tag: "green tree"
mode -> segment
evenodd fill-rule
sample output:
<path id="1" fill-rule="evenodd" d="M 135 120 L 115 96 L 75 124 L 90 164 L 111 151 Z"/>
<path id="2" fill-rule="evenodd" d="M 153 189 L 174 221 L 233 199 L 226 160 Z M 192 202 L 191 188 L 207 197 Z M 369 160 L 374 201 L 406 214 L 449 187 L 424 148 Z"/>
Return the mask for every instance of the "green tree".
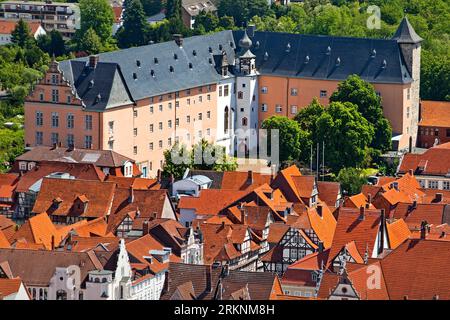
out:
<path id="1" fill-rule="evenodd" d="M 56 30 L 53 30 L 48 33 L 44 35 L 40 35 L 37 40 L 37 44 L 40 49 L 52 56 L 54 55 L 58 57 L 66 54 L 65 43 L 61 34 L 61 33 Z"/>
<path id="2" fill-rule="evenodd" d="M 28 25 L 24 20 L 20 19 L 15 28 L 12 32 L 11 35 L 11 42 L 17 45 L 22 48 L 27 48 L 31 47 L 34 43 L 34 39 L 31 33 L 30 29 Z"/>
<path id="3" fill-rule="evenodd" d="M 157 14 L 161 11 L 163 7 L 162 2 L 161 0 L 141 0 L 145 13 L 147 16 L 151 16 Z"/>
<path id="4" fill-rule="evenodd" d="M 226 30 L 231 30 L 235 28 L 234 18 L 230 16 L 223 16 L 219 18 L 219 27 L 220 27 Z"/>
<path id="5" fill-rule="evenodd" d="M 349 167 L 350 168 L 344 168 L 340 170 L 336 180 L 341 183 L 341 188 L 349 195 L 354 195 L 360 193 L 363 185 L 367 183 L 367 178 L 363 175 L 363 171 L 361 169 Z"/>
<path id="6" fill-rule="evenodd" d="M 216 14 L 215 14 L 211 12 L 205 12 L 203 9 L 195 19 L 194 26 L 193 24 L 194 29 L 198 29 L 201 25 L 204 29 L 206 33 L 207 32 L 214 31 L 219 25 L 219 20 Z"/>
<path id="7" fill-rule="evenodd" d="M 267 129 L 268 141 L 268 147 L 269 153 L 272 147 L 271 144 L 271 135 L 276 132 L 271 130 L 278 130 L 279 142 L 279 159 L 281 162 L 291 160 L 297 160 L 300 158 L 302 151 L 309 152 L 309 146 L 308 133 L 302 130 L 297 122 L 286 117 L 282 116 L 272 116 L 262 122 L 262 129 Z"/>
<path id="8" fill-rule="evenodd" d="M 421 98 L 427 100 L 431 100 L 450 101 L 450 57 L 448 55 L 435 55 L 424 50 L 421 68 Z"/>
<path id="9" fill-rule="evenodd" d="M 82 38 L 79 44 L 79 46 L 80 50 L 84 51 L 89 54 L 95 54 L 100 52 L 102 47 L 102 45 L 100 37 L 98 36 L 93 28 L 89 28 Z"/>
<path id="10" fill-rule="evenodd" d="M 372 140 L 372 147 L 383 152 L 391 149 L 391 145 L 392 129 L 389 123 L 385 118 L 383 114 L 383 110 L 381 104 L 381 97 L 376 92 L 373 85 L 363 80 L 358 75 L 351 75 L 344 81 L 339 84 L 337 91 L 334 92 L 330 98 L 330 102 L 350 102 L 357 106 L 358 110 L 362 115 L 374 127 L 375 133 L 375 139 Z"/>
<path id="11" fill-rule="evenodd" d="M 119 47 L 125 48 L 147 44 L 146 36 L 148 31 L 148 25 L 145 18 L 145 13 L 142 5 L 140 0 L 129 0 L 124 15 L 124 20 L 123 25 L 118 31 L 116 36 L 118 40 Z"/>
<path id="12" fill-rule="evenodd" d="M 317 142 L 316 128 L 316 124 L 317 120 L 325 111 L 325 109 L 315 97 L 312 102 L 307 107 L 302 109 L 295 115 L 294 120 L 297 121 L 301 129 L 309 133 L 312 141 Z"/>
<path id="13" fill-rule="evenodd" d="M 174 18 L 178 20 L 181 20 L 182 1 L 180 0 L 167 0 L 166 3 L 166 18 L 169 19 Z"/>
<path id="14" fill-rule="evenodd" d="M 164 151 L 164 155 L 163 174 L 165 176 L 169 176 L 173 175 L 177 179 L 182 177 L 187 168 L 192 168 L 192 162 L 191 153 L 187 150 L 186 146 L 176 143 L 172 148 Z"/>
<path id="15" fill-rule="evenodd" d="M 92 28 L 100 39 L 102 44 L 106 44 L 110 39 L 112 35 L 112 27 L 114 23 L 114 13 L 112 8 L 108 1 L 109 0 L 80 0 L 79 2 L 81 17 L 81 22 L 80 29 L 78 33 L 78 39 L 82 38 L 85 33 Z"/>
<path id="16" fill-rule="evenodd" d="M 326 110 L 316 121 L 317 138 L 319 142 L 324 141 L 326 145 L 325 150 L 325 161 L 327 166 L 331 168 L 335 173 L 344 167 L 358 167 L 367 160 L 369 146 L 373 138 L 374 132 L 373 128 L 365 118 L 358 111 L 357 106 L 349 102 L 332 102 L 326 109 Z"/>

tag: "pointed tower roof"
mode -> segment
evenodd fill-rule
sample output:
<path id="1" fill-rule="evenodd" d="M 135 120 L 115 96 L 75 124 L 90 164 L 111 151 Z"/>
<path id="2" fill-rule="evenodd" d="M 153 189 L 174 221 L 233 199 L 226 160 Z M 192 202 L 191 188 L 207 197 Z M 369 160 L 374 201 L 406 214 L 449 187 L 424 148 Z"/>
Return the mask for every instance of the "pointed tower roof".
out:
<path id="1" fill-rule="evenodd" d="M 392 39 L 397 41 L 399 43 L 411 44 L 418 43 L 422 42 L 423 40 L 415 31 L 411 24 L 410 23 L 407 17 L 405 16 L 400 24 L 400 25 Z"/>

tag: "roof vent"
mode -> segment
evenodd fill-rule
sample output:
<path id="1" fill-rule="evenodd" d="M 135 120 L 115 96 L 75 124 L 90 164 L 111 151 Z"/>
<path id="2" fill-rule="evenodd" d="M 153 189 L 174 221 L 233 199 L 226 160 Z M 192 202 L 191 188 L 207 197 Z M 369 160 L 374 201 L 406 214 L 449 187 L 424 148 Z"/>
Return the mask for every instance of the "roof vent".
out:
<path id="1" fill-rule="evenodd" d="M 329 45 L 327 48 L 326 55 L 330 55 L 331 53 L 331 48 Z"/>
<path id="2" fill-rule="evenodd" d="M 173 66 L 169 66 L 169 70 L 172 74 L 174 71 L 174 70 Z"/>
<path id="3" fill-rule="evenodd" d="M 158 64 L 158 58 L 155 57 L 154 59 L 154 63 L 157 64 Z"/>
<path id="4" fill-rule="evenodd" d="M 94 86 L 94 80 L 93 79 L 89 81 L 89 88 L 93 88 Z"/>
<path id="5" fill-rule="evenodd" d="M 310 60 L 310 58 L 308 54 L 305 58 L 304 63 L 304 64 L 308 64 Z"/>
<path id="6" fill-rule="evenodd" d="M 212 58 L 209 58 L 208 60 L 211 65 L 213 62 Z"/>
<path id="7" fill-rule="evenodd" d="M 340 66 L 341 62 L 341 60 L 339 56 L 336 60 L 336 66 Z"/>
<path id="8" fill-rule="evenodd" d="M 229 43 L 229 44 L 231 48 L 234 48 L 234 44 L 231 40 Z"/>
<path id="9" fill-rule="evenodd" d="M 150 72 L 150 73 L 152 77 L 155 77 L 155 72 L 152 68 Z"/>
<path id="10" fill-rule="evenodd" d="M 189 65 L 189 69 L 192 69 L 193 67 L 192 63 L 189 63 L 188 67 Z"/>
<path id="11" fill-rule="evenodd" d="M 174 55 L 173 55 L 175 60 L 179 59 L 178 58 L 177 54 L 175 52 Z"/>
<path id="12" fill-rule="evenodd" d="M 387 65 L 387 61 L 385 60 L 383 60 L 382 65 L 381 69 L 382 67 L 382 69 L 386 69 Z"/>
<path id="13" fill-rule="evenodd" d="M 141 67 L 141 63 L 140 60 L 136 60 L 136 63 L 137 67 Z"/>
<path id="14" fill-rule="evenodd" d="M 256 41 L 255 45 L 255 49 L 259 49 L 260 46 L 260 42 L 258 41 Z"/>
<path id="15" fill-rule="evenodd" d="M 377 53 L 375 49 L 373 49 L 373 51 L 371 53 L 371 58 L 375 58 L 376 57 L 376 53 Z"/>
<path id="16" fill-rule="evenodd" d="M 222 43 L 221 45 L 220 43 L 218 47 L 221 52 L 223 49 Z"/>
<path id="17" fill-rule="evenodd" d="M 96 98 L 95 101 L 95 103 L 99 103 L 100 102 L 102 98 L 100 93 L 99 93 Z"/>
<path id="18" fill-rule="evenodd" d="M 133 73 L 133 79 L 136 80 L 137 78 L 137 74 L 135 73 Z"/>
<path id="19" fill-rule="evenodd" d="M 194 55 L 192 56 L 196 56 L 197 54 L 196 50 L 193 50 L 192 54 Z"/>
<path id="20" fill-rule="evenodd" d="M 208 49 L 211 54 L 213 52 L 212 47 L 208 47 L 210 48 Z"/>
<path id="21" fill-rule="evenodd" d="M 267 61 L 269 57 L 269 55 L 267 51 L 264 53 L 264 58 L 263 56 L 264 61 Z"/>
<path id="22" fill-rule="evenodd" d="M 289 53 L 291 49 L 291 46 L 289 42 L 286 46 L 286 52 Z"/>

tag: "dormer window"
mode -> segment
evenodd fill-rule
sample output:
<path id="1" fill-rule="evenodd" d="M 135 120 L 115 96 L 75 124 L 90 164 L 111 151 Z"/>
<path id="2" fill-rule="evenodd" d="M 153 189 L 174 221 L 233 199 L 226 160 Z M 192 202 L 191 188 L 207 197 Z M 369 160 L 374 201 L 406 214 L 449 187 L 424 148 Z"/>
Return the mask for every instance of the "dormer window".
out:
<path id="1" fill-rule="evenodd" d="M 141 65 L 141 64 L 140 60 L 136 60 L 136 64 L 138 68 L 139 67 L 140 69 Z"/>

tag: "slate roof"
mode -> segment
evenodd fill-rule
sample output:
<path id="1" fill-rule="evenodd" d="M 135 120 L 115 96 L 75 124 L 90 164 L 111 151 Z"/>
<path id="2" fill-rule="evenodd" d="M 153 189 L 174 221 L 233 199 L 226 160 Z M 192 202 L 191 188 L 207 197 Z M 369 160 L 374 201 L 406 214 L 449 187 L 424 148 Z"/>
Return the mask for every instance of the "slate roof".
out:
<path id="1" fill-rule="evenodd" d="M 393 40 L 395 40 L 399 43 L 408 44 L 412 44 L 419 43 L 424 40 L 416 33 L 414 29 L 411 25 L 407 17 L 404 17 L 399 27 L 393 37 Z"/>
<path id="2" fill-rule="evenodd" d="M 230 63 L 234 64 L 236 52 L 241 50 L 237 46 L 245 31 L 231 31 L 227 30 L 212 34 L 190 37 L 183 40 L 182 46 L 178 46 L 175 41 L 171 41 L 99 54 L 99 63 L 95 69 L 87 67 L 89 57 L 63 61 L 58 65 L 66 80 L 75 85 L 78 96 L 84 101 L 87 109 L 98 111 L 150 97 L 215 83 L 222 79 L 222 75 L 217 71 L 215 58 L 225 52 Z M 352 74 L 357 74 L 364 80 L 375 83 L 410 83 L 412 79 L 403 60 L 397 40 L 387 39 L 372 39 L 265 32 L 255 32 L 250 50 L 256 57 L 257 70 L 263 75 L 284 76 L 299 78 L 342 81 Z M 98 94 L 102 95 L 100 101 L 96 101 Z M 93 87 L 89 89 L 91 79 L 94 83 Z M 288 43 L 290 48 L 287 53 Z"/>
<path id="3" fill-rule="evenodd" d="M 256 67 L 260 74 L 265 75 L 286 76 L 298 78 L 329 80 L 345 80 L 349 75 L 356 74 L 366 81 L 378 83 L 411 83 L 411 77 L 403 61 L 401 52 L 396 40 L 342 37 L 315 35 L 305 35 L 285 33 L 265 32 L 255 32 L 255 36 L 251 39 L 253 44 L 250 49 L 256 56 Z M 244 31 L 234 31 L 235 41 L 242 37 Z M 291 47 L 287 53 L 288 43 Z M 263 57 L 267 51 L 268 58 Z M 382 68 L 385 60 L 386 67 Z"/>

